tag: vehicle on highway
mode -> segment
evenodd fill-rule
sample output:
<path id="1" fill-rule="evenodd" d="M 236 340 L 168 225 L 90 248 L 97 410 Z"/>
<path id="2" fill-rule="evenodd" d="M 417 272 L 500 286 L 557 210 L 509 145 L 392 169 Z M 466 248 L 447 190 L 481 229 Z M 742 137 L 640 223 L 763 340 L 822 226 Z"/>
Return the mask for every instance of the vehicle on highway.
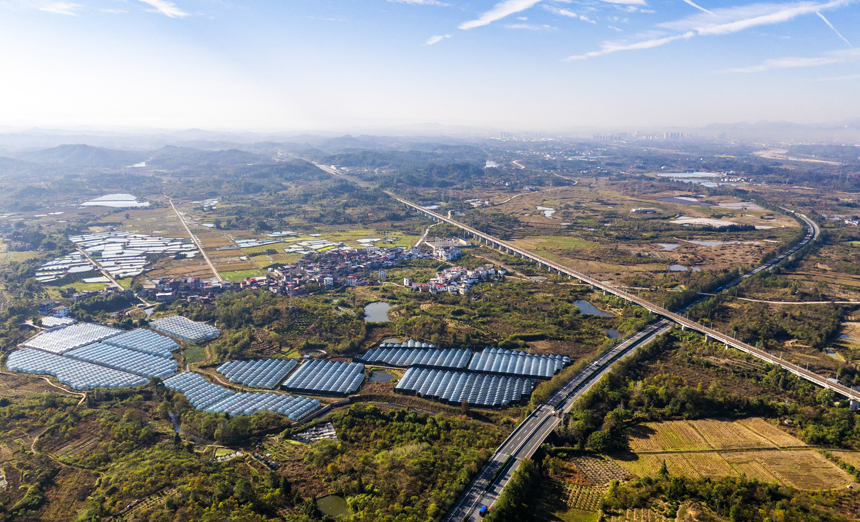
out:
<path id="1" fill-rule="evenodd" d="M 487 515 L 489 510 L 487 506 L 486 505 L 482 505 L 479 511 L 479 514 L 482 518 L 483 517 Z"/>

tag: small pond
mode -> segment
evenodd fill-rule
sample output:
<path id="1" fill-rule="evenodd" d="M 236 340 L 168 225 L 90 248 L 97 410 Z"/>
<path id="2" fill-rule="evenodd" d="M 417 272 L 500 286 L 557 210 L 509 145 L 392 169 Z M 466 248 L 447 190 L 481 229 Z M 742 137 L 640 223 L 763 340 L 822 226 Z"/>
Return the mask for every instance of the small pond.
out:
<path id="1" fill-rule="evenodd" d="M 348 517 L 349 511 L 345 498 L 334 495 L 330 495 L 317 499 L 317 506 L 323 514 L 336 518 Z"/>
<path id="2" fill-rule="evenodd" d="M 658 198 L 659 201 L 671 202 L 676 203 L 686 204 L 698 206 L 704 206 L 708 207 L 713 206 L 708 203 L 702 202 L 693 198 L 675 197 L 667 197 L 665 198 Z"/>
<path id="3" fill-rule="evenodd" d="M 688 267 L 681 265 L 676 265 L 678 264 L 674 265 L 670 265 L 669 269 L 670 271 L 679 272 L 685 272 L 689 270 L 692 270 L 693 272 L 697 272 L 701 270 L 699 267 Z"/>
<path id="4" fill-rule="evenodd" d="M 372 371 L 369 380 L 370 383 L 383 382 L 389 382 L 393 380 L 394 376 L 386 372 L 380 371 Z"/>
<path id="5" fill-rule="evenodd" d="M 722 245 L 728 243 L 721 241 L 715 241 L 695 240 L 690 240 L 689 243 L 691 243 L 702 246 L 709 246 L 709 247 Z"/>
<path id="6" fill-rule="evenodd" d="M 611 329 L 605 329 L 604 331 L 610 339 L 614 339 L 620 337 L 620 333 L 618 331 Z"/>
<path id="7" fill-rule="evenodd" d="M 664 251 L 670 251 L 681 246 L 678 244 L 672 244 L 658 243 L 658 245 L 662 246 Z"/>
<path id="8" fill-rule="evenodd" d="M 611 313 L 604 312 L 588 302 L 583 300 L 578 300 L 573 303 L 579 310 L 583 314 L 588 315 L 592 315 L 602 317 L 613 317 Z"/>
<path id="9" fill-rule="evenodd" d="M 384 302 L 374 302 L 366 306 L 364 310 L 365 314 L 365 322 L 390 322 L 388 315 L 388 311 L 392 308 L 389 304 Z"/>
<path id="10" fill-rule="evenodd" d="M 551 218 L 552 216 L 556 211 L 554 208 L 540 206 L 536 206 L 536 210 L 542 211 L 547 218 Z"/>

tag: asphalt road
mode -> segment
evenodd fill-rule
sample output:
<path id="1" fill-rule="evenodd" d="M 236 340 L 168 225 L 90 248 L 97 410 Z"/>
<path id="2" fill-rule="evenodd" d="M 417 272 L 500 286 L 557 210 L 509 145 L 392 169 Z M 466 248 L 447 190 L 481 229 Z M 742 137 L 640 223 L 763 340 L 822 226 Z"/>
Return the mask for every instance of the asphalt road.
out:
<path id="1" fill-rule="evenodd" d="M 669 330 L 672 325 L 664 320 L 647 327 L 613 348 L 581 371 L 562 388 L 529 415 L 501 445 L 481 472 L 462 495 L 455 507 L 447 516 L 446 521 L 480 520 L 479 509 L 481 505 L 493 506 L 504 488 L 523 459 L 531 458 L 547 437 L 558 425 L 562 419 L 553 413 L 558 411 L 566 413 L 570 411 L 574 403 L 609 371 L 615 362 L 632 353 L 634 348 L 650 341 L 657 336 Z"/>

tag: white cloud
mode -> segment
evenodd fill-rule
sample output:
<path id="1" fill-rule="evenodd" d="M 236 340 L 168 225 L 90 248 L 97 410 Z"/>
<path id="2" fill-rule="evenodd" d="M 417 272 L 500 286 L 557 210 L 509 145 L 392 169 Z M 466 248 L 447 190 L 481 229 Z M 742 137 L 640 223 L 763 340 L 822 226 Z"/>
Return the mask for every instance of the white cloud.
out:
<path id="1" fill-rule="evenodd" d="M 101 12 L 105 13 L 114 14 L 121 14 L 126 13 L 128 12 L 124 10 L 114 9 L 101 9 Z"/>
<path id="2" fill-rule="evenodd" d="M 619 32 L 623 32 L 623 30 L 617 27 L 613 26 L 608 26 L 608 28 L 612 29 Z"/>
<path id="3" fill-rule="evenodd" d="M 544 5 L 543 7 L 548 11 L 558 15 L 567 17 L 577 19 L 591 23 L 597 23 L 586 16 L 579 14 L 568 9 L 551 6 Z"/>
<path id="4" fill-rule="evenodd" d="M 722 72 L 733 73 L 749 73 L 762 72 L 777 69 L 782 69 L 812 67 L 850 62 L 860 60 L 860 49 L 845 50 L 830 52 L 818 57 L 790 57 L 765 60 L 762 64 L 754 66 L 728 69 Z"/>
<path id="5" fill-rule="evenodd" d="M 425 45 L 432 45 L 437 43 L 445 39 L 449 38 L 453 35 L 447 34 L 449 35 L 435 35 L 430 37 L 425 43 Z"/>
<path id="6" fill-rule="evenodd" d="M 539 0 L 503 0 L 495 5 L 488 11 L 480 15 L 477 19 L 465 22 L 459 25 L 459 29 L 465 30 L 488 25 L 507 16 L 529 9 L 541 1 Z"/>
<path id="7" fill-rule="evenodd" d="M 569 57 L 568 60 L 577 60 L 600 56 L 620 51 L 653 48 L 678 40 L 691 38 L 697 36 L 730 34 L 759 26 L 776 24 L 789 21 L 799 16 L 816 13 L 822 10 L 839 8 L 857 2 L 857 0 L 832 0 L 826 3 L 798 2 L 790 4 L 752 4 L 744 6 L 716 9 L 710 12 L 696 15 L 679 20 L 657 24 L 660 28 L 678 31 L 677 35 L 652 37 L 643 41 L 632 43 L 604 42 L 600 50 Z"/>
<path id="8" fill-rule="evenodd" d="M 417 5 L 428 5 L 447 6 L 448 4 L 443 3 L 436 0 L 387 0 L 390 2 L 406 4 Z"/>
<path id="9" fill-rule="evenodd" d="M 60 2 L 53 2 L 39 8 L 39 10 L 52 13 L 73 16 L 78 16 L 77 11 L 81 9 L 83 6 L 79 4 Z"/>
<path id="10" fill-rule="evenodd" d="M 686 3 L 699 10 L 712 15 L 714 14 L 713 12 L 702 7 L 698 5 L 691 0 L 682 0 Z"/>
<path id="11" fill-rule="evenodd" d="M 691 31 L 683 34 L 660 38 L 655 38 L 643 41 L 632 43 L 606 42 L 601 46 L 601 50 L 568 57 L 567 60 L 580 60 L 628 50 L 636 50 L 647 49 L 660 46 L 670 42 L 682 39 L 688 39 L 695 36 L 695 32 Z"/>
<path id="12" fill-rule="evenodd" d="M 692 30 L 701 35 L 723 35 L 737 32 L 754 27 L 782 23 L 793 19 L 801 15 L 812 14 L 818 11 L 837 8 L 852 3 L 856 0 L 834 0 L 825 3 L 801 2 L 789 4 L 757 4 L 712 10 L 710 14 L 701 14 L 675 21 L 658 24 L 662 28 L 686 32 Z"/>
<path id="13" fill-rule="evenodd" d="M 545 31 L 556 30 L 557 28 L 549 25 L 543 24 L 545 25 L 527 24 L 523 23 L 521 24 L 506 24 L 504 28 L 513 29 L 518 29 L 536 31 Z"/>
<path id="14" fill-rule="evenodd" d="M 153 7 L 155 12 L 158 12 L 172 18 L 181 18 L 189 15 L 183 11 L 170 1 L 166 0 L 138 0 L 141 2 L 149 5 Z"/>
<path id="15" fill-rule="evenodd" d="M 848 46 L 853 48 L 853 45 L 834 27 L 827 18 L 824 17 L 821 13 L 817 11 L 816 14 L 835 32 L 837 36 L 845 42 Z"/>
<path id="16" fill-rule="evenodd" d="M 625 5 L 631 5 L 635 6 L 639 5 L 643 6 L 647 5 L 646 0 L 600 0 L 607 3 Z"/>

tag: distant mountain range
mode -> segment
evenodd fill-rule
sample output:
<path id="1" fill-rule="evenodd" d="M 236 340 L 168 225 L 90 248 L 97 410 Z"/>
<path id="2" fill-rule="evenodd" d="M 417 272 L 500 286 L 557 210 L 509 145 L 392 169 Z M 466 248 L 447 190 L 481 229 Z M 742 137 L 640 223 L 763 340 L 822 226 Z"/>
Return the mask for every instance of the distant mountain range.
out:
<path id="1" fill-rule="evenodd" d="M 28 165 L 33 166 L 40 165 L 44 166 L 78 168 L 115 168 L 128 167 L 143 162 L 147 165 L 172 170 L 208 165 L 245 165 L 253 163 L 267 163 L 272 161 L 271 156 L 234 149 L 220 150 L 204 150 L 186 147 L 166 146 L 154 151 L 131 151 L 110 149 L 81 144 L 59 146 L 45 149 L 29 150 L 13 154 L 13 158 L 2 158 L 0 166 L 4 171 L 10 168 L 20 169 Z"/>
<path id="2" fill-rule="evenodd" d="M 14 155 L 15 159 L 21 160 L 44 165 L 49 165 L 73 167 L 117 167 L 128 166 L 146 160 L 146 153 L 135 151 L 136 152 L 109 149 L 80 144 L 66 145 L 45 149 L 21 152 Z"/>

